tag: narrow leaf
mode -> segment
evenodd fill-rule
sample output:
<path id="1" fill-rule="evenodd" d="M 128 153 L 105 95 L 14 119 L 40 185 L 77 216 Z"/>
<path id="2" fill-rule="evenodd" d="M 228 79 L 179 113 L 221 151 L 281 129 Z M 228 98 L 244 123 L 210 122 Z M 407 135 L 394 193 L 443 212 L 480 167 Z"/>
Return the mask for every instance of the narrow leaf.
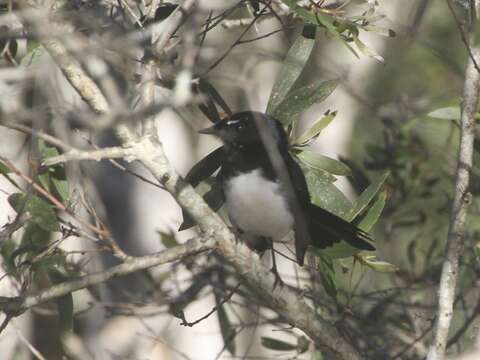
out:
<path id="1" fill-rule="evenodd" d="M 295 143 L 301 145 L 305 144 L 309 142 L 313 139 L 319 136 L 322 131 L 331 123 L 337 114 L 337 111 L 335 111 L 324 116 L 319 120 L 315 123 L 295 141 Z"/>
<path id="2" fill-rule="evenodd" d="M 312 52 L 314 46 L 315 40 L 301 35 L 298 36 L 288 52 L 280 70 L 277 75 L 275 80 L 267 107 L 266 114 L 273 114 L 278 106 L 292 88 L 303 70 Z"/>
<path id="3" fill-rule="evenodd" d="M 38 176 L 37 177 L 39 181 L 43 188 L 50 192 L 50 173 L 48 170 L 38 174 Z"/>
<path id="4" fill-rule="evenodd" d="M 4 163 L 0 161 L 0 174 L 2 174 L 2 175 L 10 173 L 11 171 Z"/>
<path id="5" fill-rule="evenodd" d="M 299 160 L 305 164 L 305 165 L 314 169 L 318 169 L 323 170 L 335 175 L 346 176 L 351 174 L 350 170 L 348 166 L 340 161 L 308 150 L 304 150 L 296 154 Z"/>
<path id="6" fill-rule="evenodd" d="M 51 180 L 58 194 L 63 202 L 67 201 L 69 197 L 69 190 L 68 181 L 65 179 L 59 179 L 55 177 L 52 177 Z"/>
<path id="7" fill-rule="evenodd" d="M 358 224 L 359 228 L 367 232 L 371 230 L 371 228 L 375 225 L 379 218 L 384 208 L 386 200 L 386 191 L 380 193 L 377 199 L 369 209 L 366 214 Z"/>
<path id="8" fill-rule="evenodd" d="M 385 62 L 384 58 L 377 53 L 371 48 L 369 47 L 360 40 L 357 35 L 353 34 L 353 38 L 355 43 L 357 47 L 363 54 L 376 60 L 380 62 L 381 63 L 385 63 Z"/>
<path id="9" fill-rule="evenodd" d="M 429 117 L 434 118 L 448 120 L 457 120 L 459 121 L 461 117 L 461 111 L 460 107 L 456 106 L 452 106 L 450 107 L 446 107 L 437 109 L 429 113 L 428 114 Z"/>
<path id="10" fill-rule="evenodd" d="M 346 220 L 351 221 L 357 217 L 368 205 L 377 194 L 387 178 L 390 172 L 386 171 L 381 175 L 374 180 L 368 187 L 358 198 L 355 203 L 355 204 Z"/>
<path id="11" fill-rule="evenodd" d="M 297 115 L 299 115 L 304 111 L 314 104 L 324 100 L 334 91 L 338 84 L 338 80 L 329 80 L 325 81 L 322 81 L 301 87 L 290 92 L 288 95 L 276 108 L 273 116 L 275 117 L 285 126 L 289 125 Z"/>
<path id="12" fill-rule="evenodd" d="M 334 214 L 343 218 L 346 218 L 351 210 L 352 204 L 337 187 L 322 176 L 319 176 L 319 172 L 310 170 L 305 173 L 306 178 L 311 200 L 312 203 L 329 211 Z"/>
<path id="13" fill-rule="evenodd" d="M 368 255 L 366 256 L 359 256 L 358 258 L 360 262 L 364 265 L 369 267 L 378 272 L 383 272 L 388 273 L 395 272 L 399 269 L 394 265 L 385 261 L 381 261 L 376 259 L 376 256 L 372 255 Z"/>

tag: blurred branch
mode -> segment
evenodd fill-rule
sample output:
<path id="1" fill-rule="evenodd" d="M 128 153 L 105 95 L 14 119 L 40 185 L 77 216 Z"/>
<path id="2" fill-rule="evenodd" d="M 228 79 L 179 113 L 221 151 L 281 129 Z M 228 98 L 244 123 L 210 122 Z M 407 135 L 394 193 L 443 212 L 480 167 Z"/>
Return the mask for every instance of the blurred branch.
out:
<path id="1" fill-rule="evenodd" d="M 102 148 L 97 150 L 84 151 L 75 149 L 72 149 L 65 153 L 57 156 L 46 158 L 42 163 L 42 165 L 47 166 L 52 166 L 57 164 L 66 162 L 74 160 L 90 160 L 99 161 L 105 159 L 124 158 L 127 162 L 134 155 L 134 151 L 133 147 L 110 147 L 106 148 Z"/>
<path id="2" fill-rule="evenodd" d="M 175 9 L 165 21 L 161 23 L 159 29 L 154 28 L 152 31 L 153 34 L 152 39 L 154 45 L 155 53 L 160 54 L 163 50 L 168 41 L 181 24 L 184 19 L 186 18 L 193 8 L 196 2 L 195 0 L 185 0 L 180 6 Z M 158 37 L 155 36 L 155 32 L 160 32 Z"/>
<path id="3" fill-rule="evenodd" d="M 455 193 L 451 209 L 448 237 L 439 288 L 438 313 L 435 325 L 433 342 L 430 347 L 427 360 L 440 360 L 444 359 L 449 330 L 453 312 L 453 303 L 455 295 L 455 289 L 459 272 L 459 257 L 463 249 L 466 213 L 472 196 L 468 190 L 470 179 L 470 172 L 472 168 L 474 133 L 475 135 L 475 115 L 480 87 L 480 73 L 477 69 L 476 64 L 480 59 L 480 47 L 474 45 L 474 30 L 480 8 L 480 0 L 475 0 L 475 7 L 472 11 L 468 37 L 468 43 L 470 47 L 471 55 L 468 59 L 465 74 L 461 120 L 460 144 L 456 174 Z"/>
<path id="4" fill-rule="evenodd" d="M 7 123 L 0 123 L 0 127 L 1 126 L 14 130 L 17 130 L 26 134 L 29 134 L 43 140 L 48 143 L 57 147 L 65 151 L 69 151 L 73 149 L 70 145 L 55 137 L 27 126 L 19 124 Z"/>
<path id="5" fill-rule="evenodd" d="M 64 282 L 32 295 L 13 297 L 0 297 L 0 310 L 4 312 L 7 316 L 17 316 L 29 309 L 43 303 L 60 297 L 75 291 L 97 284 L 102 283 L 108 280 L 116 277 L 123 276 L 149 268 L 163 264 L 179 260 L 185 257 L 194 255 L 212 248 L 213 240 L 209 236 L 201 238 L 193 238 L 185 243 L 162 251 L 158 253 L 146 256 L 131 258 L 105 271 L 89 274 L 73 280 Z"/>

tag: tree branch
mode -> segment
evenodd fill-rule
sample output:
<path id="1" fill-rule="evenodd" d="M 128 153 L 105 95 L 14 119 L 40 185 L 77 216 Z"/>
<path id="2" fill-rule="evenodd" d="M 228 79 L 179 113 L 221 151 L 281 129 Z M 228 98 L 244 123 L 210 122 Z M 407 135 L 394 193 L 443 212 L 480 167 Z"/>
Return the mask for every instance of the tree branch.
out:
<path id="1" fill-rule="evenodd" d="M 427 360 L 440 360 L 444 359 L 450 325 L 453 314 L 453 304 L 458 273 L 459 257 L 463 249 L 465 228 L 465 222 L 468 205 L 471 201 L 471 195 L 468 191 L 473 154 L 473 145 L 475 129 L 475 114 L 477 106 L 480 86 L 480 75 L 475 66 L 480 60 L 480 48 L 474 45 L 473 36 L 474 23 L 470 28 L 469 37 L 470 48 L 472 56 L 469 56 L 465 72 L 461 121 L 460 144 L 458 155 L 455 186 L 455 194 L 451 209 L 448 237 L 439 288 L 438 301 L 438 314 L 434 330 L 434 338 L 428 353 Z M 476 22 L 480 1 L 476 0 L 472 22 Z"/>
<path id="2" fill-rule="evenodd" d="M 43 303 L 60 297 L 75 291 L 97 284 L 102 283 L 113 278 L 127 275 L 142 270 L 163 264 L 173 262 L 181 259 L 185 257 L 194 255 L 212 248 L 213 243 L 213 239 L 209 236 L 201 238 L 194 238 L 183 244 L 167 249 L 155 254 L 140 257 L 130 258 L 119 265 L 114 266 L 107 270 L 83 276 L 76 279 L 58 284 L 32 295 L 15 297 L 0 297 L 0 310 L 4 312 L 8 316 L 16 316 L 33 307 Z"/>

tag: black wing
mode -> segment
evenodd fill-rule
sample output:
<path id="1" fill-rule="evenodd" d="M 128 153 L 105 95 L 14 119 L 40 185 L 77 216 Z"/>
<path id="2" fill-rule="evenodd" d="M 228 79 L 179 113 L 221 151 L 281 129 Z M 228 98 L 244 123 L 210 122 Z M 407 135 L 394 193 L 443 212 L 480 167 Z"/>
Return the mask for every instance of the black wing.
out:
<path id="1" fill-rule="evenodd" d="M 196 187 L 201 181 L 205 180 L 213 174 L 223 163 L 226 157 L 226 152 L 224 147 L 222 146 L 210 153 L 191 168 L 184 180 L 194 187 Z M 212 185 L 212 187 L 203 197 L 209 206 L 215 211 L 219 209 L 223 205 L 224 201 L 223 189 L 221 185 L 222 176 L 220 171 L 215 180 L 215 184 Z M 195 225 L 194 221 L 186 211 L 182 209 L 183 221 L 178 230 L 179 231 L 185 230 Z"/>
<path id="2" fill-rule="evenodd" d="M 221 146 L 207 155 L 196 164 L 192 167 L 185 177 L 185 181 L 186 181 L 195 188 L 201 181 L 205 180 L 209 177 L 221 166 L 224 161 L 226 157 L 226 152 L 225 147 Z"/>
<path id="3" fill-rule="evenodd" d="M 307 246 L 311 245 L 322 249 L 332 245 L 343 240 L 355 247 L 364 250 L 375 250 L 374 246 L 369 243 L 372 240 L 368 234 L 347 221 L 311 203 L 307 185 L 305 177 L 301 168 L 290 155 L 288 167 L 293 186 L 296 192 L 297 197 L 302 205 L 309 225 L 311 239 Z M 296 233 L 296 240 L 303 251 L 303 257 L 306 250 L 302 241 L 298 239 Z M 297 248 L 297 257 L 299 256 Z"/>
<path id="4" fill-rule="evenodd" d="M 326 210 L 312 204 L 309 204 L 308 213 L 310 217 L 312 236 L 312 246 L 317 247 L 322 249 L 332 245 L 343 240 L 352 246 L 359 249 L 372 251 L 376 248 L 368 242 L 372 240 L 368 234 L 347 221 L 331 213 Z"/>

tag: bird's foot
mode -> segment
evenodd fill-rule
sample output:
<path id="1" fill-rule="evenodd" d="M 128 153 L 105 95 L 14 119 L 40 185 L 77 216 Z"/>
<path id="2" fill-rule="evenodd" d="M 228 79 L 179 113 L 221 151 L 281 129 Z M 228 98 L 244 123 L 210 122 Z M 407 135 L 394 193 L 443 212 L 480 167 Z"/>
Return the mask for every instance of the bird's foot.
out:
<path id="1" fill-rule="evenodd" d="M 273 286 L 272 291 L 276 289 L 277 285 L 280 285 L 282 288 L 285 284 L 281 278 L 280 274 L 279 274 L 277 269 L 276 266 L 273 266 L 270 271 L 272 272 L 275 278 L 275 280 Z"/>

